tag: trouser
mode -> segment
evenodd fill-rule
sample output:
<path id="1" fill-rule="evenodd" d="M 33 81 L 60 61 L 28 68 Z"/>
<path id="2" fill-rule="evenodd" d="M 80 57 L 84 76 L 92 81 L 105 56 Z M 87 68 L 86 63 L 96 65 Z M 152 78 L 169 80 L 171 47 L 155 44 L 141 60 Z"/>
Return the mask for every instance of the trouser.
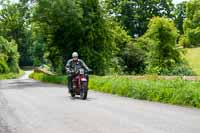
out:
<path id="1" fill-rule="evenodd" d="M 68 88 L 69 92 L 72 90 L 73 86 L 73 82 L 72 81 L 74 76 L 72 75 L 68 75 Z M 85 75 L 88 83 L 89 83 L 89 76 L 87 74 Z"/>
<path id="2" fill-rule="evenodd" d="M 73 76 L 72 75 L 68 75 L 68 87 L 69 93 L 72 89 L 72 82 Z"/>

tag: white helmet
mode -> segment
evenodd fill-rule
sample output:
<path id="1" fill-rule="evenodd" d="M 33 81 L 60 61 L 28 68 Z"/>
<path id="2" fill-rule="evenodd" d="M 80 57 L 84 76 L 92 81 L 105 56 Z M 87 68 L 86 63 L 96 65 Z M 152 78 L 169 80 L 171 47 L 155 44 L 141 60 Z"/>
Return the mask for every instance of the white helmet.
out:
<path id="1" fill-rule="evenodd" d="M 73 52 L 72 55 L 72 57 L 78 57 L 78 53 L 77 52 Z"/>

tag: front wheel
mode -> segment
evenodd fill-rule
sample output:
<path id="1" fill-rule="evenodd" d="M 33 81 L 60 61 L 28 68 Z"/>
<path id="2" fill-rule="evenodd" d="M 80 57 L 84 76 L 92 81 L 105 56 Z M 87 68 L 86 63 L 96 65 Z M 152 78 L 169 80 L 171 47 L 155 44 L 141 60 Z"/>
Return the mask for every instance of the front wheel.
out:
<path id="1" fill-rule="evenodd" d="M 82 97 L 80 98 L 84 100 L 87 99 L 88 90 L 87 86 L 87 82 L 82 82 L 82 90 L 80 96 Z"/>
<path id="2" fill-rule="evenodd" d="M 75 92 L 73 91 L 70 92 L 71 96 L 71 97 L 75 97 Z"/>

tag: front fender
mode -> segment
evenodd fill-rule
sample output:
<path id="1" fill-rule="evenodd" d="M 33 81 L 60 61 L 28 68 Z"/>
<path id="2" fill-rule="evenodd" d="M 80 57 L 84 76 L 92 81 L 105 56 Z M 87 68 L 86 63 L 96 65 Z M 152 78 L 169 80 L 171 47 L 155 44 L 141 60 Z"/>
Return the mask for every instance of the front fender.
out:
<path id="1" fill-rule="evenodd" d="M 85 78 L 81 78 L 81 81 L 87 81 L 87 79 Z"/>

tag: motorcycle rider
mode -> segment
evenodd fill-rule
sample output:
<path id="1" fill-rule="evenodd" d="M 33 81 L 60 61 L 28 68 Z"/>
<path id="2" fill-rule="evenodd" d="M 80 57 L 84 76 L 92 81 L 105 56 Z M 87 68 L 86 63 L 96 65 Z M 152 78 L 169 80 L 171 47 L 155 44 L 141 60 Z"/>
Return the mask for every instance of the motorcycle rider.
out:
<path id="1" fill-rule="evenodd" d="M 72 81 L 74 77 L 75 76 L 73 72 L 75 72 L 79 69 L 82 68 L 87 71 L 91 71 L 90 70 L 83 60 L 82 60 L 78 58 L 78 54 L 77 52 L 73 52 L 72 55 L 72 59 L 69 59 L 65 67 L 66 69 L 67 74 L 68 72 L 68 88 L 70 93 L 72 90 Z M 87 81 L 89 80 L 89 76 L 86 74 Z"/>

